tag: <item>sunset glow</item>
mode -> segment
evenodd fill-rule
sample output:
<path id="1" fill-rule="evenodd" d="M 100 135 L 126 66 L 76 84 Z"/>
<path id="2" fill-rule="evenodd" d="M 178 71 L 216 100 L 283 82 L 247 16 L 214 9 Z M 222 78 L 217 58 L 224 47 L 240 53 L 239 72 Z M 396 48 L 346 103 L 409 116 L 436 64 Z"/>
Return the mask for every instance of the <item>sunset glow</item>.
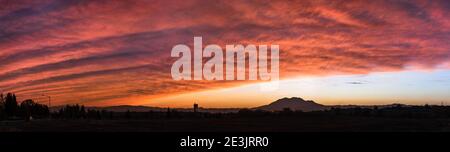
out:
<path id="1" fill-rule="evenodd" d="M 322 104 L 329 105 L 379 105 L 396 103 L 403 104 L 423 105 L 428 104 L 435 105 L 450 104 L 446 102 L 450 97 L 450 81 L 448 78 L 450 75 L 450 70 L 439 70 L 430 72 L 420 71 L 388 72 L 379 72 L 370 74 L 329 76 L 321 77 L 306 77 L 280 81 L 280 89 L 268 92 L 261 92 L 258 84 L 247 85 L 234 88 L 184 94 L 175 96 L 149 100 L 147 104 L 149 105 L 165 107 L 170 106 L 182 107 L 186 108 L 191 106 L 191 100 L 205 107 L 256 107 L 261 105 L 268 104 L 278 99 L 285 97 L 292 97 L 299 96 L 306 99 L 314 100 Z"/>

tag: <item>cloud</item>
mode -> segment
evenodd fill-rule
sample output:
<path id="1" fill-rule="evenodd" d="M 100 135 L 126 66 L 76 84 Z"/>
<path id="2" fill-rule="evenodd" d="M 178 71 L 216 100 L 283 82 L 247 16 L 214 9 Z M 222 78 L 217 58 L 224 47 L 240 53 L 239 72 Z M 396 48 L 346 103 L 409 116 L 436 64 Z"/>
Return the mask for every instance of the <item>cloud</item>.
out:
<path id="1" fill-rule="evenodd" d="M 119 98 L 126 103 L 126 98 L 137 96 L 158 96 L 234 86 L 251 83 L 247 81 L 173 81 L 170 76 L 170 68 L 175 59 L 170 57 L 170 49 L 177 44 L 193 45 L 193 36 L 202 36 L 205 44 L 276 44 L 280 44 L 280 69 L 282 79 L 304 75 L 331 75 L 343 73 L 358 74 L 385 71 L 399 71 L 409 68 L 432 70 L 436 68 L 449 68 L 450 44 L 450 21 L 449 17 L 450 5 L 447 0 L 427 1 L 408 1 L 398 0 L 360 1 L 339 0 L 335 1 L 316 0 L 296 1 L 270 1 L 266 0 L 230 1 L 211 0 L 155 1 L 149 0 L 127 1 L 81 1 L 35 0 L 31 1 L 0 1 L 0 92 L 16 92 L 19 96 L 32 97 L 44 92 L 55 97 L 55 102 L 61 104 L 65 103 L 106 104 L 110 101 L 116 103 Z"/>
<path id="2" fill-rule="evenodd" d="M 345 82 L 348 84 L 356 85 L 367 84 L 365 82 L 355 81 L 351 81 L 353 82 Z"/>

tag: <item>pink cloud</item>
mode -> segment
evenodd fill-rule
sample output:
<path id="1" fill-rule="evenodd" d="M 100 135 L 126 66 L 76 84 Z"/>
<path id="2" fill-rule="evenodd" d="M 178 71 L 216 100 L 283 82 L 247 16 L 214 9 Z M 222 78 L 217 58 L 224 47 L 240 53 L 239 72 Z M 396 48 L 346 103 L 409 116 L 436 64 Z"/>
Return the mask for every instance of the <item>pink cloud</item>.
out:
<path id="1" fill-rule="evenodd" d="M 303 75 L 330 75 L 340 73 L 367 73 L 381 71 L 399 71 L 409 67 L 413 67 L 432 70 L 437 67 L 448 67 L 449 56 L 450 22 L 448 15 L 450 7 L 447 1 L 326 1 L 319 0 L 303 1 L 206 1 L 194 0 L 172 1 L 81 1 L 71 2 L 52 0 L 10 2 L 0 0 L 0 91 L 13 91 L 25 97 L 34 96 L 45 92 L 54 96 L 58 104 L 68 103 L 105 104 L 109 101 L 119 103 L 128 97 L 143 96 L 158 96 L 247 84 L 249 81 L 229 82 L 215 81 L 211 82 L 199 81 L 174 82 L 170 76 L 170 67 L 175 59 L 170 57 L 170 51 L 173 46 L 180 43 L 192 45 L 194 36 L 203 36 L 204 44 L 277 44 L 281 46 L 281 62 L 280 66 L 282 79 Z"/>

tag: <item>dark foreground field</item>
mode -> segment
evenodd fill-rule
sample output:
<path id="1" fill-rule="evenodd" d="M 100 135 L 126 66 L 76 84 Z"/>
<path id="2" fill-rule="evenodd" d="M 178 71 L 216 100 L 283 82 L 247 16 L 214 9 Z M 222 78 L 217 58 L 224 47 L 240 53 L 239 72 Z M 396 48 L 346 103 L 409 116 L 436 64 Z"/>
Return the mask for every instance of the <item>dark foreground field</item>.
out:
<path id="1" fill-rule="evenodd" d="M 302 132 L 329 131 L 336 132 L 381 131 L 425 131 L 450 132 L 450 119 L 421 119 L 399 118 L 382 118 L 360 117 L 333 116 L 331 117 L 272 117 L 250 118 L 199 118 L 177 119 L 144 119 L 128 120 L 124 119 L 110 120 L 94 120 L 90 119 L 72 120 L 53 119 L 53 120 L 46 119 L 27 121 L 29 122 L 19 120 L 15 121 L 0 121 L 0 129 L 1 132 L 61 132 L 78 132 L 82 131 L 105 132 L 217 132 Z"/>

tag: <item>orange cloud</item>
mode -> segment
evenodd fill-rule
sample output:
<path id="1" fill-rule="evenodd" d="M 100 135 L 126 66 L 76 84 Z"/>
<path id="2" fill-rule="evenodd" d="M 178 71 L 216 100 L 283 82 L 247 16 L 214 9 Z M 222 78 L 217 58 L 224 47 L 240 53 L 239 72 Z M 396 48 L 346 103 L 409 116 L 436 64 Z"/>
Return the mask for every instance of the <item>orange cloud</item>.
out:
<path id="1" fill-rule="evenodd" d="M 224 1 L 216 0 L 208 1 L 194 0 L 172 1 L 133 1 L 123 0 L 101 1 L 79 1 L 35 0 L 31 1 L 0 1 L 0 92 L 16 92 L 18 96 L 33 97 L 43 93 L 53 95 L 56 104 L 79 103 L 94 105 L 106 105 L 114 103 L 137 103 L 126 99 L 138 99 L 143 96 L 152 97 L 234 86 L 251 83 L 247 81 L 173 81 L 170 76 L 170 67 L 175 59 L 170 57 L 170 49 L 177 44 L 185 44 L 192 45 L 194 36 L 202 36 L 205 44 L 218 44 L 222 46 L 228 44 L 279 44 L 281 48 L 280 61 L 281 78 L 285 78 L 303 75 L 331 75 L 339 73 L 367 73 L 381 71 L 396 71 L 411 67 L 429 69 L 440 67 L 448 68 L 449 58 L 450 20 L 448 16 L 450 7 L 447 1 L 351 1 L 347 0 L 337 1 L 308 0 L 304 1 Z"/>

